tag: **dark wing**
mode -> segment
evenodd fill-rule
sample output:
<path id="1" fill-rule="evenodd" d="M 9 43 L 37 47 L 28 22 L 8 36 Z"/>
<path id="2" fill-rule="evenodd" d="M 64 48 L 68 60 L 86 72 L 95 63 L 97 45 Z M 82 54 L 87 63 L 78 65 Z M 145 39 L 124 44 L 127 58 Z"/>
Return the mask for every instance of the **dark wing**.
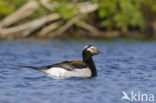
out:
<path id="1" fill-rule="evenodd" d="M 89 66 L 85 63 L 80 61 L 65 61 L 63 62 L 51 65 L 44 66 L 43 68 L 48 69 L 52 67 L 60 67 L 70 71 L 77 68 L 81 69 L 84 68 L 88 67 Z"/>

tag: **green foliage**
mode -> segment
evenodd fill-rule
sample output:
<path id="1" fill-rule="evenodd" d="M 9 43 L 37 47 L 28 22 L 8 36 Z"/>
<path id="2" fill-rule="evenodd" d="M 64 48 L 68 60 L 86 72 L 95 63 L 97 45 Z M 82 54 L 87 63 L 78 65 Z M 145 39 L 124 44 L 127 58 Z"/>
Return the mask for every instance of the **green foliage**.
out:
<path id="1" fill-rule="evenodd" d="M 10 14 L 18 8 L 22 6 L 26 1 L 27 3 L 27 0 L 0 0 L 0 16 L 6 16 Z"/>
<path id="2" fill-rule="evenodd" d="M 0 14 L 1 16 L 5 16 L 13 12 L 14 10 L 14 9 L 10 4 L 6 2 L 1 0 L 0 3 Z M 6 8 L 7 8 L 7 9 L 6 10 Z"/>
<path id="3" fill-rule="evenodd" d="M 142 11 L 146 20 L 146 21 L 150 22 L 149 21 L 151 22 L 156 20 L 156 0 L 148 0 L 148 2 L 144 2 L 144 4 L 142 8 Z"/>
<path id="4" fill-rule="evenodd" d="M 144 4 L 144 5 L 148 6 L 151 11 L 156 13 L 156 0 L 147 0 L 149 1 Z"/>
<path id="5" fill-rule="evenodd" d="M 55 0 L 51 0 L 50 3 L 56 2 L 58 3 L 58 7 L 51 11 L 41 6 L 40 7 L 40 8 L 31 15 L 28 19 L 33 19 L 44 16 L 48 14 L 53 13 L 55 12 L 60 14 L 62 18 L 62 19 L 66 21 L 71 19 L 76 16 L 79 12 L 79 10 L 77 6 L 77 3 L 84 2 L 88 2 L 86 1 L 97 3 L 99 6 L 98 11 L 98 15 L 95 15 L 95 19 L 96 17 L 100 23 L 100 27 L 110 30 L 115 29 L 120 30 L 124 32 L 127 32 L 130 26 L 131 28 L 139 27 L 141 31 L 142 30 L 145 24 L 144 22 L 148 19 L 149 20 L 151 20 L 151 18 L 155 20 L 156 16 L 156 0 L 59 0 L 61 1 Z M 24 4 L 25 3 L 29 1 L 27 0 L 0 0 L 0 18 L 2 18 L 8 15 L 16 10 Z M 73 5 L 70 4 L 73 3 Z M 36 0 L 38 1 L 40 0 Z"/>
<path id="6" fill-rule="evenodd" d="M 100 3 L 99 12 L 99 17 L 102 19 L 101 26 L 106 28 L 109 29 L 115 28 L 120 29 L 124 32 L 126 32 L 127 31 L 129 26 L 135 27 L 139 26 L 138 27 L 142 28 L 144 26 L 142 13 L 141 12 L 140 8 L 143 1 L 144 0 L 100 0 L 99 3 L 100 1 L 99 5 Z"/>
<path id="7" fill-rule="evenodd" d="M 16 9 L 20 7 L 29 0 L 7 0 L 5 1 L 9 1 L 7 2 L 14 6 L 15 10 Z"/>
<path id="8" fill-rule="evenodd" d="M 76 17 L 76 13 L 77 14 L 79 10 L 76 5 L 72 4 L 74 5 L 71 5 L 65 2 L 60 2 L 59 6 L 54 10 L 54 11 L 59 13 L 64 20 L 68 20 L 74 17 L 75 15 Z"/>
<path id="9" fill-rule="evenodd" d="M 33 19 L 37 18 L 42 17 L 48 14 L 48 12 L 46 8 L 42 7 L 41 6 L 38 10 L 34 11 L 34 13 L 30 15 L 29 19 Z"/>

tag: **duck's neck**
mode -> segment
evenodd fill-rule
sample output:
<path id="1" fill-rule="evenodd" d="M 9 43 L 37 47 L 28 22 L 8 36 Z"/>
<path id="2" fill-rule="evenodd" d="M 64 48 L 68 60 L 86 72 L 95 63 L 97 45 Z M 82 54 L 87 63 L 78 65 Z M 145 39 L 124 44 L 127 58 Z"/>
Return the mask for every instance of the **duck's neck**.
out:
<path id="1" fill-rule="evenodd" d="M 97 73 L 95 65 L 91 55 L 87 54 L 83 54 L 83 62 L 84 62 L 89 65 L 89 69 L 90 68 L 92 73 L 92 77 L 98 76 L 97 75 Z"/>

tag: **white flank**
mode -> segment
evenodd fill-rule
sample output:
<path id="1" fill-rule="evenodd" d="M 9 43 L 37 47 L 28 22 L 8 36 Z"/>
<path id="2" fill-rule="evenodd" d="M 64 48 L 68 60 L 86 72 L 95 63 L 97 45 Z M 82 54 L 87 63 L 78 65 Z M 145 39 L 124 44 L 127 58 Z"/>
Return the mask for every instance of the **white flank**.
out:
<path id="1" fill-rule="evenodd" d="M 69 71 L 59 67 L 53 67 L 49 69 L 44 71 L 47 75 L 56 79 L 61 79 L 73 77 L 87 78 L 91 77 L 91 70 L 89 68 L 79 69 L 74 69 L 73 71 Z"/>

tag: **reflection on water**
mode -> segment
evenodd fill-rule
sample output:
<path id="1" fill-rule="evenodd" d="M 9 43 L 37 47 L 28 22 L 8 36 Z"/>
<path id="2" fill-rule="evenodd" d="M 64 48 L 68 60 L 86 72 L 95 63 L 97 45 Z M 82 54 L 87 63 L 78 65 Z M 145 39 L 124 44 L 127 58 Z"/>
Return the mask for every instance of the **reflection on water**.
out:
<path id="1" fill-rule="evenodd" d="M 128 92 L 132 91 L 144 93 L 151 93 L 156 96 L 156 47 L 155 49 L 156 42 L 152 41 L 148 42 L 142 41 L 128 40 L 124 41 L 119 39 L 120 40 L 104 41 L 95 41 L 89 40 L 85 41 L 63 40 L 25 40 L 9 41 L 1 40 L 0 43 L 0 84 L 0 103 L 17 103 L 21 100 L 21 103 L 83 103 L 87 102 L 92 103 L 121 103 L 122 91 Z M 48 77 L 42 72 L 29 69 L 24 69 L 13 67 L 6 65 L 7 63 L 16 64 L 20 64 L 38 66 L 56 63 L 65 60 L 81 60 L 81 51 L 84 45 L 91 44 L 98 46 L 99 50 L 103 51 L 103 55 L 95 56 L 94 59 L 98 72 L 98 77 L 91 79 L 85 79 L 73 78 L 61 80 L 56 80 Z M 124 103 L 128 103 L 128 101 L 124 101 Z"/>

